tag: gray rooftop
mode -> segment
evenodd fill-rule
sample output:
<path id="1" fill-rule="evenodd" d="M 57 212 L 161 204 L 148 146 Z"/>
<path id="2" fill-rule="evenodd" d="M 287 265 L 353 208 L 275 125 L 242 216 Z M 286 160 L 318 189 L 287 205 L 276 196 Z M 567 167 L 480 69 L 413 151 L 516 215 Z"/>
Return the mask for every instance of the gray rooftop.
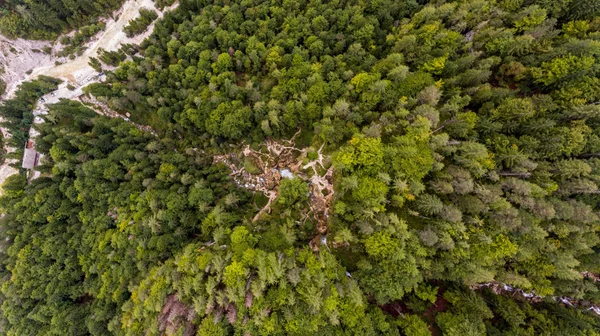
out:
<path id="1" fill-rule="evenodd" d="M 38 153 L 33 149 L 26 148 L 24 154 L 23 158 L 22 167 L 28 169 L 32 169 L 37 165 Z"/>

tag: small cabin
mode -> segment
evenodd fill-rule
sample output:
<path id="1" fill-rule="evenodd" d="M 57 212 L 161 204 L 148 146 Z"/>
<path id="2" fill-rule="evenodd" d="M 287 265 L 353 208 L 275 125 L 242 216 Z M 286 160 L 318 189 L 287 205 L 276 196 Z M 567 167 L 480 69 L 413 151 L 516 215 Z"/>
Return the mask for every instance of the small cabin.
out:
<path id="1" fill-rule="evenodd" d="M 33 143 L 30 141 L 28 141 L 27 145 L 24 151 L 24 154 L 22 163 L 22 167 L 26 169 L 32 169 L 38 165 L 39 158 L 39 154 L 33 147 Z"/>

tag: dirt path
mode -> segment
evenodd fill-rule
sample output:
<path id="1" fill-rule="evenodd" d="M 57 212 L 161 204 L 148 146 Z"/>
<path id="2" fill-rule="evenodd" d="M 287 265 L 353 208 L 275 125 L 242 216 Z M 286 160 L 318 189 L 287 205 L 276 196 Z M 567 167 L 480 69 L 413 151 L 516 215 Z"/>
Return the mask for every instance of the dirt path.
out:
<path id="1" fill-rule="evenodd" d="M 144 8 L 156 10 L 160 19 L 164 13 L 157 10 L 152 0 L 128 0 L 114 16 L 118 15 L 118 20 L 110 19 L 106 21 L 106 29 L 93 38 L 86 46 L 87 48 L 82 55 L 77 57 L 73 60 L 68 60 L 63 64 L 55 65 L 55 61 L 64 62 L 66 58 L 58 58 L 30 51 L 35 48 L 40 49 L 48 45 L 48 42 L 41 42 L 20 40 L 12 41 L 2 37 L 6 43 L 18 46 L 22 52 L 18 55 L 8 56 L 3 63 L 12 74 L 11 78 L 4 78 L 7 84 L 7 97 L 11 96 L 16 90 L 19 84 L 43 75 L 62 79 L 77 87 L 85 85 L 95 81 L 94 77 L 98 74 L 88 63 L 91 57 L 97 57 L 100 48 L 110 51 L 118 50 L 122 44 L 139 44 L 152 33 L 154 22 L 145 33 L 131 38 L 127 37 L 123 30 L 129 21 L 139 16 L 139 9 Z M 177 5 L 164 9 L 172 11 Z M 20 61 L 23 55 L 27 56 L 24 61 Z M 29 74 L 25 74 L 29 70 L 33 71 Z"/>
<path id="2" fill-rule="evenodd" d="M 58 78 L 64 81 L 57 90 L 39 100 L 34 116 L 47 113 L 46 105 L 58 102 L 61 98 L 79 100 L 83 87 L 91 83 L 103 81 L 104 77 L 87 64 L 91 57 L 97 57 L 100 48 L 109 51 L 118 50 L 122 44 L 139 44 L 152 33 L 156 21 L 163 17 L 164 12 L 176 9 L 178 3 L 161 11 L 156 9 L 152 0 L 129 0 L 116 12 L 112 14 L 118 20 L 110 19 L 106 20 L 106 28 L 85 45 L 87 49 L 84 53 L 73 60 L 46 55 L 40 51 L 45 47 L 52 47 L 52 43 L 45 41 L 32 41 L 20 39 L 12 40 L 0 35 L 0 76 L 7 85 L 6 93 L 0 100 L 11 98 L 21 83 L 34 79 L 41 75 Z M 124 34 L 123 29 L 129 21 L 139 16 L 139 11 L 143 8 L 157 10 L 158 18 L 148 28 L 145 33 L 129 38 Z M 153 132 L 145 126 L 136 124 L 121 115 L 115 115 L 102 106 L 90 101 L 94 110 L 100 114 L 112 117 L 119 117 L 129 122 L 141 130 Z M 4 165 L 0 166 L 0 185 L 5 181 L 7 177 L 19 171 L 10 166 L 18 160 L 7 160 Z M 37 135 L 33 128 L 29 131 L 32 139 Z M 61 47 L 58 43 L 54 45 L 53 53 Z M 72 90 L 67 89 L 67 83 L 72 85 L 76 88 Z M 34 122 L 38 123 L 42 121 L 41 117 L 36 117 Z M 15 150 L 11 148 L 5 149 L 10 152 Z M 65 62 L 56 66 L 55 62 Z"/>

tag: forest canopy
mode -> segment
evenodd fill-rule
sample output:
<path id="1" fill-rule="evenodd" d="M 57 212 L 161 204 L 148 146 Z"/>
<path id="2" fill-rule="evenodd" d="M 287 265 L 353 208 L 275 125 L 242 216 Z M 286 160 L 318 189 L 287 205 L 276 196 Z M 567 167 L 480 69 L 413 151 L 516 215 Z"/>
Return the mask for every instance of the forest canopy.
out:
<path id="1" fill-rule="evenodd" d="M 2 324 L 8 335 L 58 334 L 81 335 L 464 335 L 599 335 L 600 317 L 589 309 L 600 304 L 600 191 L 600 7 L 596 1 L 493 0 L 459 1 L 323 1 L 181 0 L 177 9 L 166 13 L 139 48 L 104 53 L 99 60 L 119 66 L 106 74 L 108 81 L 87 86 L 84 92 L 140 124 L 151 126 L 156 134 L 140 130 L 123 120 L 104 117 L 78 102 L 64 100 L 52 106 L 39 130 L 37 149 L 46 154 L 41 177 L 28 183 L 20 174 L 8 179 L 1 198 Z"/>
<path id="2" fill-rule="evenodd" d="M 125 0 L 79 0 L 75 1 L 63 0 L 7 0 L 0 2 L 0 33 L 13 38 L 19 37 L 33 39 L 54 39 L 59 34 L 86 24 L 97 23 L 98 17 L 110 15 L 112 11 L 117 9 Z"/>

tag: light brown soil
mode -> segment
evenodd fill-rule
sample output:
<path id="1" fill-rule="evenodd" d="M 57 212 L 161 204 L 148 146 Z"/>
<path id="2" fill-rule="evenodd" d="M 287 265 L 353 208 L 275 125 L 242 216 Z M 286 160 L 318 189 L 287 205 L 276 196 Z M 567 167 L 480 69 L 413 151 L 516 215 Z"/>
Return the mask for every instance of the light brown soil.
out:
<path id="1" fill-rule="evenodd" d="M 34 49 L 41 50 L 47 46 L 53 47 L 53 53 L 61 49 L 60 43 L 52 44 L 46 41 L 32 41 L 20 39 L 12 40 L 0 35 L 0 70 L 0 77 L 7 83 L 7 92 L 0 100 L 12 97 L 21 83 L 34 79 L 40 75 L 44 75 L 62 79 L 66 81 L 56 91 L 44 97 L 45 103 L 38 103 L 38 109 L 45 110 L 45 105 L 58 102 L 61 98 L 70 99 L 77 99 L 81 96 L 83 87 L 91 83 L 97 82 L 104 79 L 88 64 L 90 57 L 97 57 L 100 48 L 110 51 L 119 49 L 122 44 L 139 44 L 152 33 L 154 26 L 154 21 L 146 32 L 129 39 L 122 30 L 127 25 L 129 21 L 137 17 L 141 8 L 156 9 L 152 0 L 127 0 L 121 9 L 114 13 L 114 17 L 118 16 L 118 20 L 110 19 L 106 20 L 106 29 L 95 36 L 86 46 L 86 52 L 72 60 L 65 58 L 59 58 L 34 51 Z M 0 167 L 0 186 L 7 178 L 18 171 L 8 165 L 17 161 L 8 159 L 5 164 Z M 123 117 L 108 110 L 103 106 L 92 102 L 100 108 L 93 108 L 96 112 L 113 117 Z M 67 82 L 77 88 L 72 91 L 66 88 Z M 145 127 L 131 122 L 135 126 L 146 131 L 152 131 Z M 163 11 L 174 10 L 178 5 L 177 3 Z M 157 10 L 160 19 L 164 13 Z M 56 61 L 65 63 L 55 66 Z M 15 149 L 5 148 L 9 152 Z M 28 76 L 27 71 L 32 71 Z"/>
<path id="2" fill-rule="evenodd" d="M 153 32 L 154 21 L 145 33 L 130 38 L 122 31 L 129 21 L 139 16 L 139 9 L 144 8 L 156 10 L 153 0 L 127 0 L 119 11 L 113 14 L 119 20 L 107 19 L 105 30 L 99 33 L 87 43 L 85 52 L 73 60 L 46 55 L 42 53 L 33 52 L 33 49 L 42 50 L 44 46 L 51 46 L 51 42 L 43 41 L 30 41 L 21 39 L 13 40 L 0 36 L 0 63 L 5 69 L 5 74 L 0 76 L 7 84 L 7 92 L 5 97 L 10 97 L 21 83 L 35 78 L 40 75 L 44 75 L 62 79 L 77 87 L 96 81 L 93 77 L 98 73 L 88 64 L 90 57 L 97 57 L 100 48 L 110 51 L 118 50 L 122 44 L 139 44 Z M 60 44 L 56 43 L 53 49 L 55 51 L 60 49 Z M 172 10 L 177 7 L 178 3 L 164 10 Z M 160 19 L 163 15 L 162 11 L 157 10 Z M 65 63 L 60 65 L 55 65 L 56 61 Z M 26 72 L 32 70 L 31 74 L 27 75 Z M 16 51 L 11 53 L 11 48 Z"/>
<path id="3" fill-rule="evenodd" d="M 68 81 L 76 87 L 96 81 L 92 79 L 97 73 L 88 63 L 91 57 L 97 57 L 101 48 L 110 51 L 118 50 L 122 44 L 139 44 L 152 32 L 154 23 L 149 28 L 145 33 L 131 38 L 127 37 L 123 30 L 130 20 L 134 19 L 139 16 L 139 10 L 143 8 L 155 9 L 153 0 L 128 0 L 124 5 L 117 21 L 111 19 L 107 21 L 105 30 L 98 36 L 90 42 L 85 52 L 74 60 L 58 66 L 51 65 L 36 68 L 25 80 L 36 77 L 39 75 L 44 75 L 62 79 Z M 162 12 L 158 11 L 160 17 L 162 17 Z"/>

